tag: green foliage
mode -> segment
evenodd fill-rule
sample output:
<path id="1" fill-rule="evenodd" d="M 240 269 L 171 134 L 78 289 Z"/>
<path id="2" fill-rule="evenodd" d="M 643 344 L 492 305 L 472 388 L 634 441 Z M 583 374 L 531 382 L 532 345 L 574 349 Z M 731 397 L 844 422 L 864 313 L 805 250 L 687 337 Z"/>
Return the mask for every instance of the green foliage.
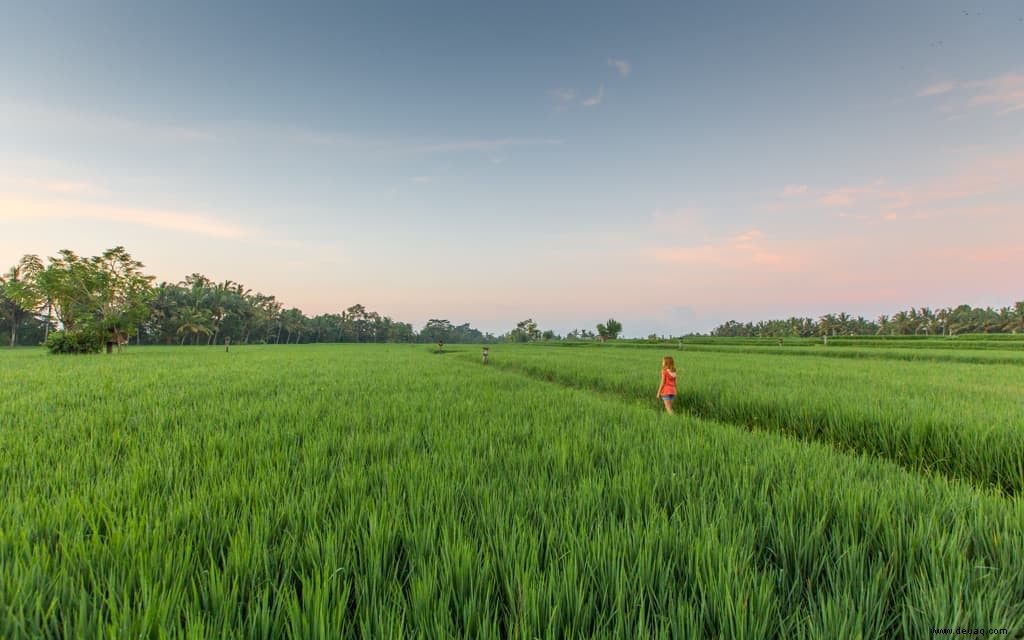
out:
<path id="1" fill-rule="evenodd" d="M 505 337 L 506 341 L 515 342 L 530 342 L 538 340 L 543 335 L 537 324 L 532 318 L 528 318 L 517 323 L 516 327 L 509 332 Z"/>
<path id="2" fill-rule="evenodd" d="M 1017 301 L 1012 306 L 976 308 L 966 305 L 935 310 L 925 307 L 899 311 L 891 316 L 882 314 L 874 322 L 860 316 L 854 317 L 846 313 L 826 314 L 818 319 L 793 317 L 783 320 L 773 320 L 743 323 L 731 320 L 715 328 L 710 334 L 716 337 L 766 337 L 859 336 L 877 335 L 902 336 L 956 335 L 974 332 L 989 334 L 1010 333 L 1024 333 L 1024 301 Z"/>
<path id="3" fill-rule="evenodd" d="M 603 324 L 598 324 L 596 328 L 598 335 L 603 339 L 617 339 L 622 330 L 622 324 L 612 318 L 610 318 Z"/>
<path id="4" fill-rule="evenodd" d="M 8 326 L 10 338 L 10 346 L 14 347 L 18 342 L 18 329 L 25 320 L 31 321 L 33 312 L 40 304 L 42 295 L 38 286 L 38 277 L 42 270 L 42 263 L 36 255 L 25 255 L 0 278 L 0 319 Z"/>
<path id="5" fill-rule="evenodd" d="M 99 353 L 103 347 L 103 334 L 99 331 L 87 329 L 78 329 L 50 332 L 44 344 L 52 354 L 80 354 Z"/>
<path id="6" fill-rule="evenodd" d="M 845 453 L 831 446 L 684 416 L 668 417 L 637 401 L 535 379 L 513 370 L 479 366 L 475 350 L 439 359 L 424 349 L 367 345 L 232 348 L 230 355 L 220 350 L 137 349 L 118 359 L 47 359 L 32 351 L 0 352 L 0 559 L 0 637 L 573 637 L 866 638 L 923 637 L 935 626 L 1008 628 L 1010 638 L 1024 631 L 1024 504 L 966 483 L 907 470 L 883 459 Z M 571 357 L 591 370 L 634 366 L 644 374 L 652 348 L 560 349 L 506 345 L 494 363 L 535 353 Z M 965 406 L 999 375 L 957 370 L 970 389 Z M 683 375 L 714 377 L 715 359 L 701 367 L 681 362 Z M 891 371 L 892 384 L 910 384 L 918 369 Z M 839 367 L 859 361 L 827 360 Z"/>
<path id="7" fill-rule="evenodd" d="M 153 294 L 151 285 L 153 278 L 142 273 L 144 265 L 131 257 L 123 247 L 116 247 L 90 258 L 83 258 L 68 250 L 63 250 L 44 268 L 40 261 L 34 273 L 33 286 L 37 294 L 37 306 L 44 304 L 48 316 L 52 313 L 69 334 L 84 332 L 89 335 L 98 333 L 102 338 L 121 343 L 134 333 L 150 313 L 149 303 Z"/>

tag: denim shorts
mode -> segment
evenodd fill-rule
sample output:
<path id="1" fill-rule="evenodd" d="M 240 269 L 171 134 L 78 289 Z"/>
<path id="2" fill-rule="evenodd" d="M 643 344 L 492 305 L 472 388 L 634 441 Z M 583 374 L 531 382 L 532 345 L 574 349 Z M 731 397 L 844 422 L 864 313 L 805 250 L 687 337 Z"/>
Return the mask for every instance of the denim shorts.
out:
<path id="1" fill-rule="evenodd" d="M 666 400 L 670 401 L 674 400 L 675 395 L 664 395 L 660 397 L 664 400 Z"/>

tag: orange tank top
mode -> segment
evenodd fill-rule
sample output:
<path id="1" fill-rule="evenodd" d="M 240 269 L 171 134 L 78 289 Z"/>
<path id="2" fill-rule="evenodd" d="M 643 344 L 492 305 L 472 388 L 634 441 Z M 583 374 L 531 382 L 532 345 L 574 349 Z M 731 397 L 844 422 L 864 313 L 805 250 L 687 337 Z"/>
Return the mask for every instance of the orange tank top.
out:
<path id="1" fill-rule="evenodd" d="M 670 395 L 676 395 L 676 379 L 668 369 L 662 369 L 662 377 L 661 386 L 659 392 L 659 396 Z"/>

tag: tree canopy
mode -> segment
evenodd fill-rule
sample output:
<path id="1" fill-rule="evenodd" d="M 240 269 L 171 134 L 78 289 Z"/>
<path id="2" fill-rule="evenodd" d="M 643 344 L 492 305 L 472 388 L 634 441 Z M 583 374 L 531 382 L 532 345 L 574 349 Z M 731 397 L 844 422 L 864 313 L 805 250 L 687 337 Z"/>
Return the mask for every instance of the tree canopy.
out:
<path id="1" fill-rule="evenodd" d="M 622 325 L 613 318 L 609 318 L 605 323 L 597 325 L 596 329 L 599 337 L 603 340 L 613 339 L 617 339 L 623 329 Z"/>
<path id="2" fill-rule="evenodd" d="M 83 257 L 70 250 L 61 250 L 46 263 L 36 256 L 26 256 L 0 278 L 0 329 L 10 333 L 10 344 L 38 344 L 50 337 L 68 351 L 100 349 L 105 340 L 117 345 L 129 340 L 139 344 L 164 344 L 193 345 L 223 343 L 228 340 L 235 344 L 334 342 L 436 342 L 439 338 L 451 343 L 496 342 L 498 338 L 473 328 L 469 323 L 455 325 L 447 320 L 430 320 L 419 334 L 411 325 L 355 304 L 341 311 L 308 317 L 300 309 L 286 307 L 275 296 L 257 292 L 233 280 L 217 282 L 197 272 L 178 282 L 155 282 L 153 277 L 144 273 L 144 266 L 121 247 L 115 247 L 96 257 Z M 59 335 L 53 336 L 50 331 L 59 329 Z"/>
<path id="3" fill-rule="evenodd" d="M 868 320 L 861 316 L 854 317 L 846 313 L 830 313 L 815 319 L 804 317 L 741 323 L 737 321 L 729 321 L 715 328 L 710 335 L 722 337 L 797 337 L 895 335 L 942 335 L 951 336 L 964 333 L 1024 333 L 1024 301 L 1018 301 L 1012 305 L 998 308 L 962 305 L 934 310 L 928 307 L 914 308 L 899 311 L 891 315 L 880 315 L 876 320 Z"/>

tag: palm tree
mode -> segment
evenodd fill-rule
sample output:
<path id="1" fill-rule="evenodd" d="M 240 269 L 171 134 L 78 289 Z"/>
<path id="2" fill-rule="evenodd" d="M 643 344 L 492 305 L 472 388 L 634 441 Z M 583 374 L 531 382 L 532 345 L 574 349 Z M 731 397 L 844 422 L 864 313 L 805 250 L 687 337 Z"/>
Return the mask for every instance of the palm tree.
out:
<path id="1" fill-rule="evenodd" d="M 304 324 L 303 321 L 305 318 L 301 311 L 296 308 L 291 308 L 281 313 L 279 317 L 280 326 L 286 333 L 286 344 L 290 344 L 290 339 L 293 333 L 297 334 L 297 343 L 300 341 Z"/>
<path id="2" fill-rule="evenodd" d="M 1014 307 L 1005 306 L 998 309 L 998 319 L 997 324 L 999 332 L 1012 332 L 1016 323 Z"/>
<path id="3" fill-rule="evenodd" d="M 827 314 L 820 317 L 818 321 L 819 331 L 822 336 L 834 335 L 837 321 L 834 314 Z"/>
<path id="4" fill-rule="evenodd" d="M 222 323 L 231 305 L 231 297 L 235 290 L 235 283 L 229 280 L 227 280 L 222 283 L 215 284 L 208 290 L 205 302 L 211 313 L 212 326 L 213 330 L 208 340 L 208 344 L 216 342 L 220 329 Z"/>
<path id="5" fill-rule="evenodd" d="M 910 321 L 909 315 L 904 311 L 898 311 L 891 319 L 889 324 L 896 334 L 903 335 L 907 333 Z"/>
<path id="6" fill-rule="evenodd" d="M 950 335 L 950 323 L 953 311 L 951 308 L 943 308 L 936 312 L 935 316 L 938 324 L 941 330 L 941 335 Z"/>
<path id="7" fill-rule="evenodd" d="M 876 334 L 883 335 L 885 331 L 889 329 L 889 324 L 890 320 L 888 315 L 882 314 L 876 319 L 876 323 L 878 327 Z"/>
<path id="8" fill-rule="evenodd" d="M 918 316 L 921 322 L 921 328 L 923 328 L 926 334 L 931 334 L 935 328 L 936 322 L 936 318 L 934 312 L 928 307 L 921 307 L 918 311 Z"/>
<path id="9" fill-rule="evenodd" d="M 913 332 L 914 335 L 918 335 L 921 324 L 921 319 L 918 314 L 917 310 L 913 307 L 911 307 L 907 315 L 908 319 L 909 330 Z"/>
<path id="10" fill-rule="evenodd" d="M 181 344 L 184 344 L 186 338 L 190 335 L 193 339 L 193 344 L 195 344 L 196 339 L 200 334 L 209 336 L 213 330 L 211 327 L 211 319 L 208 313 L 204 310 L 192 308 L 186 311 L 184 315 L 179 318 L 178 334 L 182 335 L 182 339 Z"/>
<path id="11" fill-rule="evenodd" d="M 846 335 L 850 333 L 850 322 L 853 318 L 845 312 L 841 312 L 836 317 L 836 323 L 837 323 L 840 335 Z"/>

